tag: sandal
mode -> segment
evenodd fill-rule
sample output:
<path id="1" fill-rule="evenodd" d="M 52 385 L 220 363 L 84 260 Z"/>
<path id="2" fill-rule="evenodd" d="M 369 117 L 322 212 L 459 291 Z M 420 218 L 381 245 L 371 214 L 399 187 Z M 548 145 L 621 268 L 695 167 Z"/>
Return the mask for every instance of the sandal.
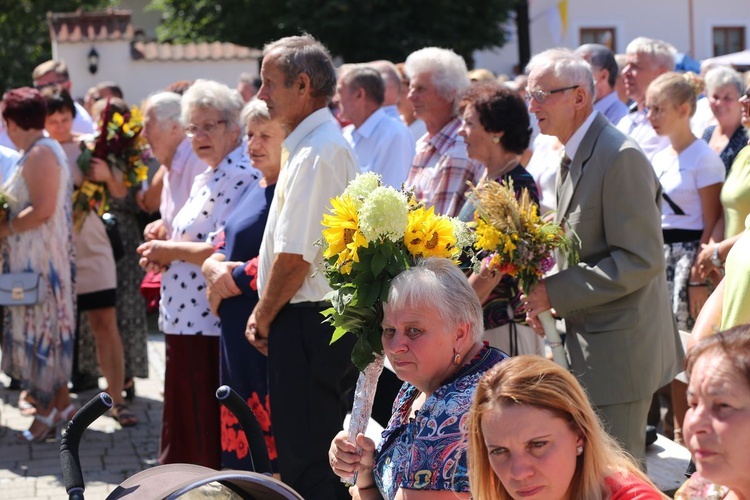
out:
<path id="1" fill-rule="evenodd" d="M 26 416 L 33 416 L 36 414 L 37 410 L 34 399 L 29 395 L 27 391 L 22 391 L 19 395 L 18 405 L 17 405 L 21 415 Z"/>
<path id="2" fill-rule="evenodd" d="M 135 397 L 135 384 L 133 378 L 126 379 L 123 387 L 123 391 L 124 399 L 128 401 L 132 401 Z"/>
<path id="3" fill-rule="evenodd" d="M 59 411 L 61 423 L 65 423 L 71 420 L 76 413 L 77 413 L 78 409 L 72 402 L 64 409 Z"/>
<path id="4" fill-rule="evenodd" d="M 31 432 L 31 427 L 28 429 L 23 431 L 18 434 L 18 439 L 29 443 L 34 442 L 43 442 L 52 439 L 56 439 L 57 428 L 63 422 L 56 408 L 53 408 L 49 415 L 43 416 L 37 414 L 34 418 L 35 422 L 39 422 L 44 425 L 35 433 Z"/>
<path id="5" fill-rule="evenodd" d="M 131 411 L 128 408 L 125 404 L 119 403 L 121 404 L 115 404 L 113 408 L 110 410 L 112 418 L 116 420 L 123 427 L 132 427 L 138 424 L 138 420 L 135 414 Z"/>

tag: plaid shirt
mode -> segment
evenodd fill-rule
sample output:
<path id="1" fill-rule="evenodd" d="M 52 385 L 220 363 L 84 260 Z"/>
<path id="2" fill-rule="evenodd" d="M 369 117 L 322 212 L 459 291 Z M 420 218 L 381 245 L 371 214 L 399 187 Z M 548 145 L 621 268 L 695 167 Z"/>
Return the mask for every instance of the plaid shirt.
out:
<path id="1" fill-rule="evenodd" d="M 426 133 L 417 143 L 417 153 L 405 184 L 407 189 L 414 189 L 417 200 L 424 203 L 427 207 L 434 206 L 436 213 L 451 216 L 457 215 L 464 203 L 464 197 L 468 188 L 467 181 L 477 183 L 485 169 L 481 163 L 469 159 L 463 139 L 457 133 L 461 122 L 455 117 L 430 139 Z"/>

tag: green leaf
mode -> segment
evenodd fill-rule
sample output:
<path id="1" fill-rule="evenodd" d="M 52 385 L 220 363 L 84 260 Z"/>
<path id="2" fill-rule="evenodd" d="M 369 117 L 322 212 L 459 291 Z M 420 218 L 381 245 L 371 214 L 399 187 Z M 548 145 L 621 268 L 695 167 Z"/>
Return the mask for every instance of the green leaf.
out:
<path id="1" fill-rule="evenodd" d="M 382 252 L 377 252 L 373 257 L 371 263 L 371 271 L 374 276 L 379 276 L 385 267 L 387 263 L 388 259 Z"/>
<path id="2" fill-rule="evenodd" d="M 345 329 L 340 327 L 336 327 L 334 331 L 330 342 L 329 345 L 332 344 L 341 338 L 349 332 Z"/>
<path id="3" fill-rule="evenodd" d="M 365 336 L 360 336 L 354 346 L 352 352 L 351 358 L 354 365 L 362 372 L 375 358 L 372 347 L 369 343 Z"/>

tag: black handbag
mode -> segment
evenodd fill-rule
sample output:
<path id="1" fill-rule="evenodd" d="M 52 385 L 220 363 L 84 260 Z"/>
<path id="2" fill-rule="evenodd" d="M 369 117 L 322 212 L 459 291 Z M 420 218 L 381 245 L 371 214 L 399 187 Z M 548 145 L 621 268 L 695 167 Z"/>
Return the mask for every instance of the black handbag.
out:
<path id="1" fill-rule="evenodd" d="M 109 239 L 112 249 L 115 262 L 119 262 L 125 255 L 124 247 L 118 226 L 118 222 L 113 213 L 105 213 L 100 217 L 105 226 L 107 235 Z"/>

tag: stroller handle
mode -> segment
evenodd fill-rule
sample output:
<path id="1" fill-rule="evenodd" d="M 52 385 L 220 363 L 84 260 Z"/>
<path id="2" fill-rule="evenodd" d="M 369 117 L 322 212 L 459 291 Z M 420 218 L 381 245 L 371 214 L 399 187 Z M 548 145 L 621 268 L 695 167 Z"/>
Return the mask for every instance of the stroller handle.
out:
<path id="1" fill-rule="evenodd" d="M 60 457 L 64 484 L 70 500 L 83 500 L 84 483 L 79 458 L 79 445 L 83 432 L 98 418 L 113 406 L 113 402 L 109 394 L 102 392 L 93 398 L 80 409 L 69 422 L 61 441 L 60 450 Z"/>
<path id="2" fill-rule="evenodd" d="M 255 472 L 269 475 L 273 473 L 263 432 L 255 415 L 244 400 L 232 389 L 228 385 L 223 385 L 216 390 L 216 398 L 236 416 L 247 438 L 250 452 L 249 454 L 252 465 Z"/>

